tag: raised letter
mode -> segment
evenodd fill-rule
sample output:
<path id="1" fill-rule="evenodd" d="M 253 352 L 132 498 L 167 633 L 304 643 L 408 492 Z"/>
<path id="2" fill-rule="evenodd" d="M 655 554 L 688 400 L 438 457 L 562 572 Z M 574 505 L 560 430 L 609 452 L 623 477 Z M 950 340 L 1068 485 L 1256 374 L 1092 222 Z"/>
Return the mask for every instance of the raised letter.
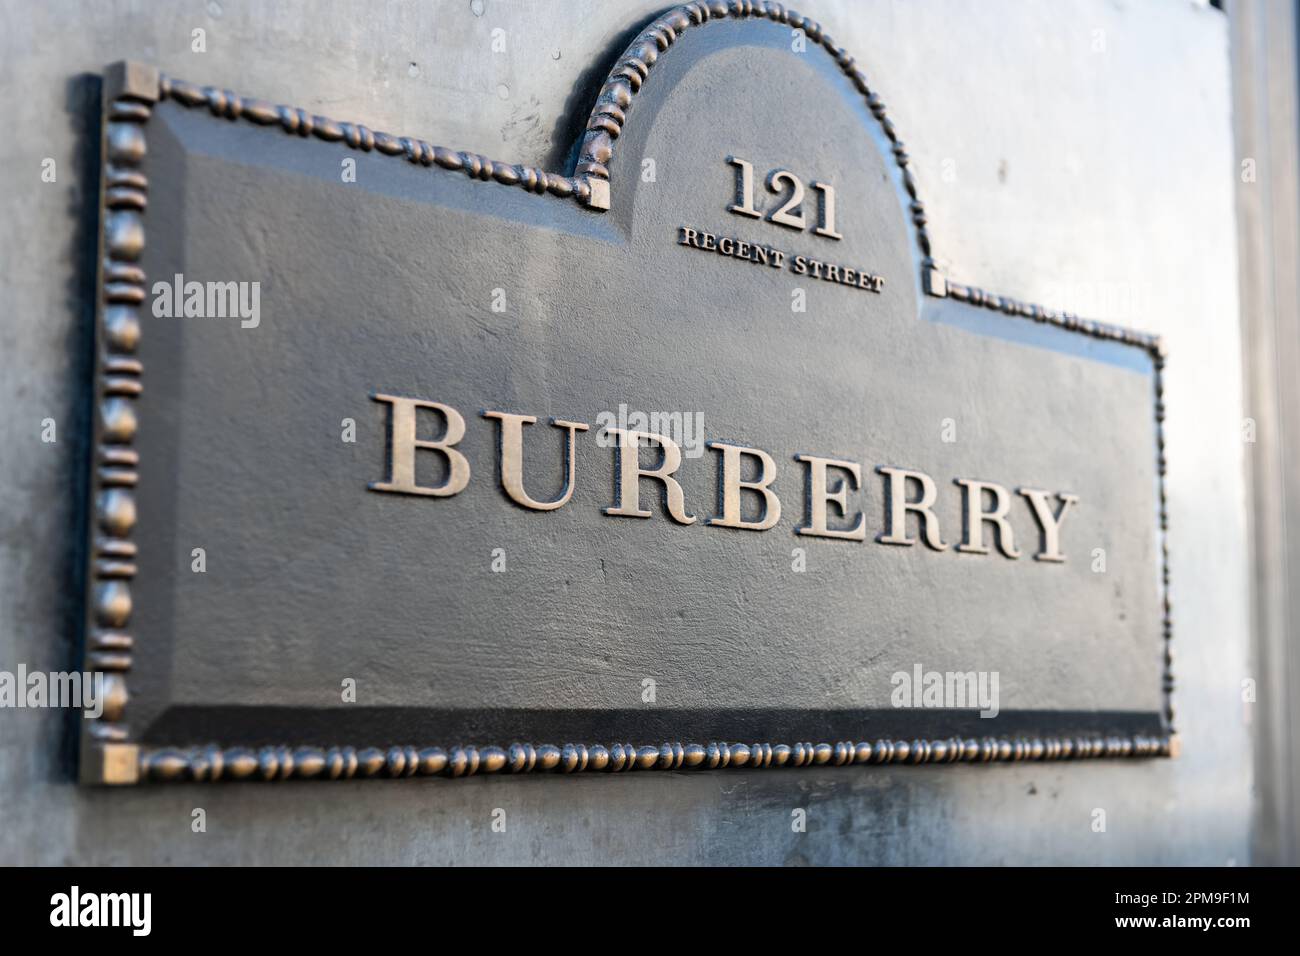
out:
<path id="1" fill-rule="evenodd" d="M 1010 504 L 1008 493 L 1002 486 L 989 482 L 960 478 L 953 481 L 962 488 L 963 520 L 962 542 L 957 545 L 958 552 L 988 554 L 990 550 L 983 542 L 983 528 L 985 521 L 996 525 L 996 541 L 999 549 L 1007 558 L 1018 558 L 1021 554 L 1015 547 L 1012 529 L 1006 519 Z M 992 491 L 994 502 L 994 510 L 984 511 L 984 490 Z"/>
<path id="2" fill-rule="evenodd" d="M 729 155 L 725 162 L 736 167 L 736 201 L 726 207 L 728 211 L 744 216 L 758 219 L 761 213 L 754 207 L 753 184 L 753 167 L 749 162 Z"/>
<path id="3" fill-rule="evenodd" d="M 917 513 L 925 543 L 934 550 L 946 550 L 948 546 L 941 541 L 938 519 L 931 510 L 937 495 L 935 484 L 929 476 L 921 472 L 881 466 L 875 470 L 888 478 L 885 488 L 885 509 L 887 520 L 886 531 L 877 537 L 879 543 L 909 546 L 915 543 L 915 539 L 908 537 L 906 531 L 906 519 L 908 510 Z M 918 501 L 911 502 L 906 501 L 906 486 L 909 478 L 919 482 L 923 493 Z"/>
<path id="4" fill-rule="evenodd" d="M 828 502 L 833 502 L 838 506 L 839 516 L 848 516 L 846 481 L 838 479 L 833 491 L 827 487 L 827 468 L 832 467 L 848 471 L 853 480 L 853 491 L 861 487 L 861 466 L 857 463 L 801 454 L 794 456 L 796 460 L 808 463 L 808 509 L 809 525 L 795 528 L 796 534 L 862 541 L 866 538 L 865 517 L 860 510 L 852 528 L 845 530 L 828 528 Z"/>
<path id="5" fill-rule="evenodd" d="M 369 483 L 370 490 L 429 496 L 449 496 L 457 494 L 465 488 L 470 478 L 470 466 L 465 456 L 453 447 L 464 437 L 465 420 L 454 408 L 438 403 L 382 394 L 371 393 L 372 400 L 389 404 L 388 438 L 389 442 L 389 476 L 386 481 Z M 442 453 L 447 458 L 448 474 L 444 484 L 434 487 L 420 485 L 416 483 L 415 453 L 420 448 Z M 417 437 L 417 407 L 437 410 L 446 420 L 445 434 L 438 441 L 422 440 Z"/>
<path id="6" fill-rule="evenodd" d="M 603 510 L 606 515 L 648 518 L 652 516 L 652 512 L 639 510 L 639 483 L 642 478 L 654 478 L 662 481 L 665 487 L 665 505 L 672 518 L 682 525 L 694 524 L 696 518 L 685 513 L 683 490 L 672 476 L 681 463 L 681 451 L 675 442 L 665 436 L 639 431 L 610 427 L 607 432 L 616 438 L 616 505 Z M 662 460 L 656 469 L 643 469 L 640 465 L 640 442 L 643 438 L 661 445 Z"/>
<path id="7" fill-rule="evenodd" d="M 706 445 L 722 452 L 719 482 L 722 501 L 722 515 L 706 521 L 709 526 L 739 528 L 760 531 L 769 529 L 778 523 L 781 513 L 780 501 L 770 487 L 776 477 L 774 461 L 768 453 L 760 449 L 709 441 Z M 741 490 L 753 491 L 762 494 L 764 501 L 762 518 L 757 521 L 746 521 L 741 518 Z M 741 480 L 741 455 L 750 455 L 758 458 L 760 465 L 758 474 L 753 481 Z"/>
<path id="8" fill-rule="evenodd" d="M 529 509 L 544 511 L 557 509 L 569 501 L 573 493 L 575 481 L 575 457 L 576 431 L 588 431 L 589 425 L 550 418 L 550 424 L 567 430 L 567 453 L 563 488 L 559 497 L 550 501 L 536 501 L 524 491 L 522 475 L 523 465 L 523 425 L 536 423 L 535 416 L 519 415 L 494 411 L 483 411 L 483 417 L 500 420 L 501 485 L 512 500 Z"/>
<path id="9" fill-rule="evenodd" d="M 1060 527 L 1070 506 L 1079 500 L 1077 496 L 1065 493 L 1057 493 L 1056 497 L 1062 503 L 1059 510 L 1054 517 L 1048 500 L 1049 492 L 1027 488 L 1019 488 L 1017 492 L 1029 500 L 1042 533 L 1042 550 L 1034 556 L 1036 561 L 1063 562 L 1067 559 L 1060 551 Z"/>
<path id="10" fill-rule="evenodd" d="M 835 194 L 834 189 L 830 184 L 814 181 L 810 185 L 822 194 L 819 206 L 819 217 L 818 226 L 813 230 L 816 235 L 838 240 L 844 237 L 835 230 Z"/>

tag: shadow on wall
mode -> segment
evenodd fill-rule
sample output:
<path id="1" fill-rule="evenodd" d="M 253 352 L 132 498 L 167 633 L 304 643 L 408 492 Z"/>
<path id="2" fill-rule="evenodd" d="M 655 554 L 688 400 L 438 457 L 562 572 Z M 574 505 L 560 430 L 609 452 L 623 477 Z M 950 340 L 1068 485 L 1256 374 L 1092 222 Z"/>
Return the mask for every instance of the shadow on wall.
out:
<path id="1" fill-rule="evenodd" d="M 65 116 L 72 135 L 74 163 L 67 210 L 71 239 L 62 264 L 65 271 L 65 306 L 70 315 L 64 347 L 66 375 L 70 380 L 64 392 L 66 404 L 57 411 L 62 459 L 59 468 L 67 530 L 64 547 L 55 554 L 56 567 L 32 567 L 35 574 L 48 574 L 48 580 L 65 581 L 64 599 L 56 611 L 58 622 L 55 667 L 71 671 L 82 667 L 81 649 L 84 645 L 88 483 L 94 394 L 89 385 L 93 378 L 99 217 L 98 208 L 100 181 L 102 78 L 96 74 L 82 73 L 68 78 L 65 93 Z M 76 709 L 67 709 L 57 727 L 59 759 L 50 765 L 55 782 L 69 782 L 75 778 L 81 715 Z"/>

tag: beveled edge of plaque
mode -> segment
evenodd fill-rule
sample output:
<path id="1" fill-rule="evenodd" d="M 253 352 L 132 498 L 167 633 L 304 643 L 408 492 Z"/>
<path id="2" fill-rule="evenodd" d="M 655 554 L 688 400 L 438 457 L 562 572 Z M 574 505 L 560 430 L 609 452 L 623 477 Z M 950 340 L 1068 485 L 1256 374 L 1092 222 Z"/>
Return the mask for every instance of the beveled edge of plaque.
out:
<path id="1" fill-rule="evenodd" d="M 526 165 L 500 162 L 479 154 L 431 144 L 423 140 L 374 130 L 361 123 L 342 122 L 298 108 L 240 95 L 232 91 L 190 83 L 157 73 L 157 100 L 171 99 L 187 107 L 208 107 L 213 115 L 233 121 L 242 119 L 261 126 L 279 126 L 285 133 L 317 138 L 327 142 L 344 142 L 349 148 L 407 159 L 413 164 L 462 171 L 473 179 L 521 187 L 533 193 L 573 199 L 592 210 L 603 211 L 609 209 L 609 183 L 586 176 L 567 176 Z"/>
<path id="2" fill-rule="evenodd" d="M 1127 757 L 1177 757 L 1181 746 L 1174 725 L 1163 372 L 1167 349 L 1160 337 L 1012 299 L 948 280 L 931 257 L 927 222 L 905 148 L 855 60 L 812 20 L 775 2 L 718 1 L 684 4 L 656 18 L 634 39 L 607 78 L 588 122 L 573 176 L 565 176 L 336 121 L 295 108 L 170 78 L 151 65 L 122 61 L 106 68 L 104 78 L 99 256 L 92 489 L 85 666 L 104 675 L 102 716 L 81 721 L 79 777 L 84 784 L 135 784 L 146 780 L 177 781 L 388 778 L 437 775 L 455 777 L 494 772 L 661 770 L 989 762 Z M 609 210 L 609 160 L 633 98 L 659 57 L 687 28 L 726 18 L 762 18 L 797 28 L 831 55 L 862 95 L 889 141 L 907 193 L 921 259 L 923 292 L 1143 349 L 1152 359 L 1154 379 L 1162 613 L 1164 725 L 1170 729 L 1159 736 L 1002 737 L 786 743 L 538 744 L 441 747 L 272 746 L 257 748 L 208 746 L 141 748 L 124 722 L 134 641 L 129 631 L 137 549 L 134 540 L 138 454 L 133 446 L 138 425 L 134 403 L 142 391 L 143 364 L 135 356 L 141 333 L 138 309 L 145 299 L 146 276 L 138 263 L 144 250 L 148 181 L 142 167 L 146 151 L 144 128 L 157 102 L 170 99 L 190 108 L 207 106 L 214 117 L 280 127 L 284 132 L 393 156 L 558 198 L 570 198 L 595 211 Z"/>

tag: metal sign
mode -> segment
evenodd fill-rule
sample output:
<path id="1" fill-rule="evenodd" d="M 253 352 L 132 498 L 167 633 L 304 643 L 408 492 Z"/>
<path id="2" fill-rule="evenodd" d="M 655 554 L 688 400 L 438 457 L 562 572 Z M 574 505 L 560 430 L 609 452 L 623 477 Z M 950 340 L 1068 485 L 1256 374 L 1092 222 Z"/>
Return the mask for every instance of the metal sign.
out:
<path id="1" fill-rule="evenodd" d="M 696 3 L 663 14 L 636 37 L 601 89 L 569 175 L 509 164 L 120 64 L 106 73 L 102 264 L 87 665 L 109 673 L 109 705 L 84 736 L 83 780 L 337 778 L 550 770 L 599 771 L 1170 755 L 1176 747 L 1169 707 L 1160 344 L 1149 336 L 993 295 L 947 277 L 932 256 L 925 212 L 900 134 L 854 60 L 813 22 L 783 8 Z"/>

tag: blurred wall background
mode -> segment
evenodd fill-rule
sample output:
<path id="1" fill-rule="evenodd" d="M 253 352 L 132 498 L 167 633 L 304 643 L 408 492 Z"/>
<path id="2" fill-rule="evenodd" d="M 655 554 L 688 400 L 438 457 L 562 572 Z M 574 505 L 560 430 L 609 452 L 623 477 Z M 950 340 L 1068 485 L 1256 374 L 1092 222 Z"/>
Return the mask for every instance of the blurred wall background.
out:
<path id="1" fill-rule="evenodd" d="M 1229 0 L 1234 91 L 1234 127 L 1237 141 L 1241 316 L 1245 378 L 1245 426 L 1255 439 L 1246 443 L 1253 555 L 1251 586 L 1258 720 L 1255 729 L 1256 765 L 1254 859 L 1260 863 L 1300 863 L 1300 710 L 1290 692 L 1300 684 L 1300 607 L 1300 378 L 1295 374 L 1300 358 L 1300 168 L 1296 4 L 1291 0 Z"/>

